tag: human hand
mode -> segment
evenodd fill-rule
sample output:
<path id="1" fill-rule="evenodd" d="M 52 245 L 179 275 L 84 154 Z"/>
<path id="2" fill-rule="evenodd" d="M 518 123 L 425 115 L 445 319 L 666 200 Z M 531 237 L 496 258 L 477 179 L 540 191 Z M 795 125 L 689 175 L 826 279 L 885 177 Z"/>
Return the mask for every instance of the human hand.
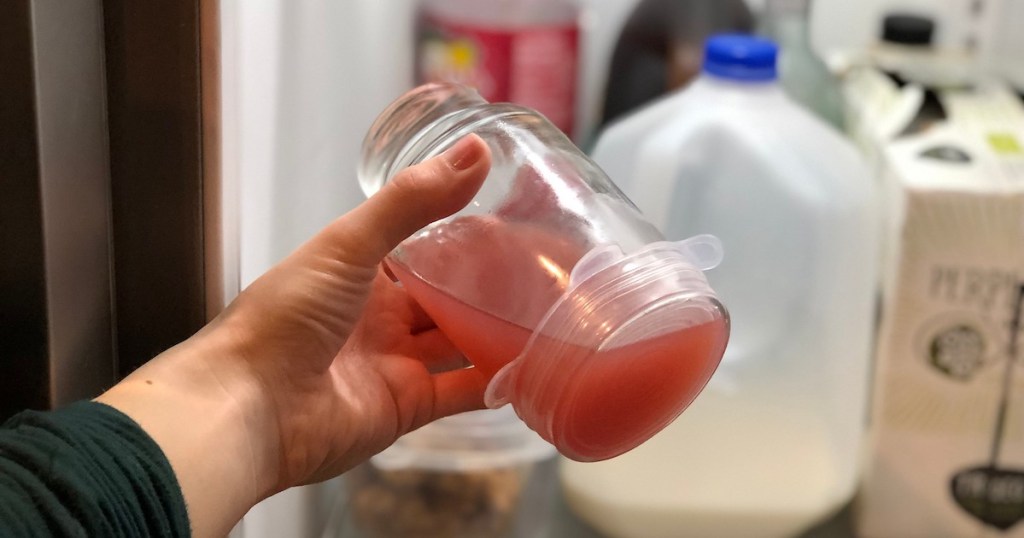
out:
<path id="1" fill-rule="evenodd" d="M 223 535 L 256 502 L 287 487 L 323 480 L 339 474 L 393 443 L 399 436 L 440 417 L 481 407 L 486 380 L 471 368 L 462 369 L 462 357 L 404 291 L 383 274 L 379 263 L 398 243 L 427 224 L 458 211 L 473 198 L 487 174 L 491 158 L 485 142 L 471 135 L 437 158 L 403 171 L 367 202 L 338 219 L 247 288 L 221 315 L 190 339 L 153 360 L 97 399 L 123 411 L 141 424 L 166 453 L 182 487 L 196 536 Z"/>

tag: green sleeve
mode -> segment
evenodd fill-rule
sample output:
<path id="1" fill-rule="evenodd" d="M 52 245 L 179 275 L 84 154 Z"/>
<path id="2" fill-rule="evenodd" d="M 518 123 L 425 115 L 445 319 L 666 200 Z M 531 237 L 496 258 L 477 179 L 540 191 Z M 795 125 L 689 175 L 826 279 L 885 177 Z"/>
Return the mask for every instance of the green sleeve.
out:
<path id="1" fill-rule="evenodd" d="M 135 537 L 154 536 L 169 537 L 190 536 L 190 530 L 184 499 L 170 464 L 159 447 L 133 420 L 111 407 L 93 402 L 81 402 L 53 412 L 24 412 L 12 418 L 0 428 L 0 536 L 117 537 Z"/>

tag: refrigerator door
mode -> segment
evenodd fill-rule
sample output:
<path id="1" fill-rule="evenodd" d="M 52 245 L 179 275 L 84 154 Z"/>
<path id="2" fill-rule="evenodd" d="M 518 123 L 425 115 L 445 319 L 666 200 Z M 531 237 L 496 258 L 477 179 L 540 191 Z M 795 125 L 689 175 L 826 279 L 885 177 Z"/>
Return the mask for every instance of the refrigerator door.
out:
<path id="1" fill-rule="evenodd" d="M 189 2 L 139 2 L 132 0 L 103 0 L 103 17 L 106 51 L 106 78 L 109 133 L 114 295 L 118 373 L 123 376 L 162 351 L 191 336 L 223 303 L 224 272 L 220 193 L 217 80 L 217 0 Z"/>
<path id="2" fill-rule="evenodd" d="M 0 3 L 0 53 L 5 73 L 1 78 L 0 156 L 0 234 L 4 255 L 0 259 L 0 417 L 27 407 L 46 408 L 93 396 L 168 347 L 186 339 L 223 305 L 228 290 L 237 290 L 237 270 L 226 264 L 238 243 L 221 233 L 232 214 L 221 194 L 219 150 L 217 0 L 151 3 L 128 0 L 14 0 Z"/>
<path id="3" fill-rule="evenodd" d="M 100 0 L 66 3 L 59 0 L 14 0 L 0 3 L 0 65 L 4 66 L 0 82 L 0 193 L 0 334 L 0 420 L 23 408 L 48 408 L 91 396 L 112 383 L 115 375 L 111 289 L 109 185 L 103 66 L 104 49 Z"/>

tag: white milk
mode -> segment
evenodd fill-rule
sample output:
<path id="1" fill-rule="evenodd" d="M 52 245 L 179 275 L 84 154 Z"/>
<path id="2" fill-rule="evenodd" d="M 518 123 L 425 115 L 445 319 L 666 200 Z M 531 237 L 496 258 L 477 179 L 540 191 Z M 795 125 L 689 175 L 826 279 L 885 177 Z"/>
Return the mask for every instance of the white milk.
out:
<path id="1" fill-rule="evenodd" d="M 867 381 L 876 292 L 877 237 L 871 207 L 872 180 L 856 150 L 835 131 L 793 103 L 764 68 L 768 58 L 748 74 L 739 60 L 742 80 L 707 74 L 686 90 L 651 105 L 608 129 L 597 143 L 594 158 L 670 240 L 705 232 L 719 236 L 726 251 L 722 265 L 707 275 L 732 315 L 732 336 L 722 364 L 704 393 L 662 434 L 631 453 L 596 465 L 564 462 L 563 481 L 574 510 L 595 527 L 616 537 L 779 537 L 795 534 L 837 511 L 854 492 L 867 407 Z M 741 57 L 765 53 L 760 47 Z"/>
<path id="2" fill-rule="evenodd" d="M 754 405 L 747 399 L 732 399 L 709 393 L 701 397 L 674 425 L 635 450 L 612 461 L 591 465 L 562 462 L 562 482 L 570 506 L 592 525 L 614 537 L 677 538 L 681 536 L 707 537 L 786 536 L 799 532 L 810 521 L 831 510 L 851 493 L 846 481 L 840 480 L 841 467 L 833 460 L 828 439 L 811 414 L 794 415 L 785 409 Z M 751 438 L 760 440 L 755 447 L 747 443 Z"/>

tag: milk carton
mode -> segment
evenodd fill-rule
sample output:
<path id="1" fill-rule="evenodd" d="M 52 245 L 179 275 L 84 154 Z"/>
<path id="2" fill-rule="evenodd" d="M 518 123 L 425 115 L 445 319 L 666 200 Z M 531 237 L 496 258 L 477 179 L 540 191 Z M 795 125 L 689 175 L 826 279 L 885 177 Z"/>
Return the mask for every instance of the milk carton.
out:
<path id="1" fill-rule="evenodd" d="M 775 76 L 775 44 L 743 36 L 715 36 L 707 42 L 704 72 L 695 83 L 609 126 L 595 146 L 594 159 L 668 238 L 686 237 L 700 231 L 717 235 L 727 247 L 724 261 L 709 277 L 732 313 L 730 344 L 718 369 L 698 399 L 673 424 L 634 451 L 601 463 L 562 462 L 561 477 L 568 506 L 597 530 L 615 538 L 783 538 L 799 534 L 846 505 L 856 488 L 867 409 L 878 253 L 873 181 L 856 149 L 832 129 L 789 98 Z"/>
<path id="2" fill-rule="evenodd" d="M 1024 381 L 1024 342 L 1020 320 L 1024 301 L 1024 111 L 1016 95 L 990 85 L 973 93 L 941 93 L 936 96 L 946 117 L 919 132 L 878 146 L 888 218 L 883 268 L 884 305 L 878 341 L 871 430 L 871 453 L 856 506 L 858 534 L 867 538 L 1024 537 Z"/>

